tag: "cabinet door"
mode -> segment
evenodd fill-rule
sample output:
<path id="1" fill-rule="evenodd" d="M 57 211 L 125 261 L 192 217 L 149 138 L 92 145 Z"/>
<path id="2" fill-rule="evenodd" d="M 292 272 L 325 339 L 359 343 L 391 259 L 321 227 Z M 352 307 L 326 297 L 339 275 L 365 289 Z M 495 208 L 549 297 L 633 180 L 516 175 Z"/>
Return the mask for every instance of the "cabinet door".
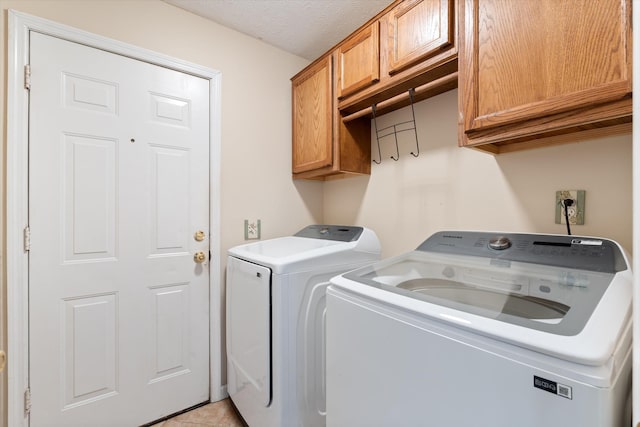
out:
<path id="1" fill-rule="evenodd" d="M 339 97 L 343 97 L 369 86 L 373 84 L 379 80 L 379 71 L 380 67 L 379 54 L 379 22 L 377 21 L 354 35 L 343 43 L 338 48 L 338 55 Z"/>
<path id="2" fill-rule="evenodd" d="M 454 21 L 453 0 L 408 0 L 403 2 L 391 11 L 388 17 L 388 74 L 394 74 L 428 58 L 449 47 L 454 43 L 454 32 L 455 26 Z"/>
<path id="3" fill-rule="evenodd" d="M 460 62 L 461 107 L 463 111 L 463 131 L 468 135 L 476 131 L 508 125 L 518 125 L 530 120 L 578 110 L 598 106 L 628 97 L 631 93 L 631 0 L 599 0 L 595 1 L 575 0 L 464 0 L 464 24 Z M 574 113 L 573 126 L 580 125 L 578 115 Z M 583 124 L 594 123 L 596 118 L 584 119 Z M 555 125 L 549 118 L 547 125 L 559 129 L 561 125 Z"/>
<path id="4" fill-rule="evenodd" d="M 293 174 L 317 169 L 331 165 L 333 160 L 332 141 L 332 113 L 333 109 L 331 80 L 332 64 L 332 57 L 329 55 L 292 81 L 293 138 L 292 155 L 292 166 Z"/>

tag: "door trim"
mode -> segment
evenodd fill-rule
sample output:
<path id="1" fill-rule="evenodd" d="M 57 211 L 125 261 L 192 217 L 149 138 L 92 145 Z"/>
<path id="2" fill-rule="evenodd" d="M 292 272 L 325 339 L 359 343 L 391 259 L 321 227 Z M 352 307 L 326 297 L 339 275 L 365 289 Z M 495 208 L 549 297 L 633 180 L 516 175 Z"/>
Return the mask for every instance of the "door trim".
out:
<path id="1" fill-rule="evenodd" d="M 220 218 L 221 90 L 221 73 L 218 71 L 51 21 L 9 9 L 8 20 L 8 68 L 6 174 L 5 216 L 6 220 L 5 282 L 7 287 L 7 349 L 11 352 L 6 374 L 8 378 L 8 426 L 28 426 L 29 420 L 25 413 L 24 393 L 29 384 L 28 356 L 29 352 L 28 325 L 28 254 L 24 250 L 24 230 L 28 223 L 28 123 L 29 101 L 28 92 L 24 88 L 24 66 L 29 62 L 29 32 L 34 31 L 193 75 L 210 80 L 210 127 L 209 131 L 210 153 L 210 245 L 211 251 L 209 292 L 210 296 L 210 400 L 215 401 L 226 397 L 226 388 L 222 384 L 222 344 L 221 315 L 222 311 L 221 292 Z"/>

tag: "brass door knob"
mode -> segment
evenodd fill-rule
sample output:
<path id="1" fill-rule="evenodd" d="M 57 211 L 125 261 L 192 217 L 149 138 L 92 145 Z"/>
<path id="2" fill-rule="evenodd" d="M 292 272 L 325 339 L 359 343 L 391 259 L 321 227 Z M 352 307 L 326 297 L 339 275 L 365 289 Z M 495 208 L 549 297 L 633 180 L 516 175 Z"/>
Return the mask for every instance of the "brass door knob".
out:
<path id="1" fill-rule="evenodd" d="M 0 374 L 4 369 L 6 361 L 6 355 L 4 351 L 0 350 Z"/>
<path id="2" fill-rule="evenodd" d="M 204 231 L 200 230 L 198 232 L 197 230 L 195 234 L 194 235 L 194 239 L 199 242 L 204 240 L 206 236 L 205 235 Z"/>
<path id="3" fill-rule="evenodd" d="M 194 261 L 197 263 L 202 263 L 206 260 L 206 256 L 204 252 L 203 251 L 199 251 L 194 254 Z"/>

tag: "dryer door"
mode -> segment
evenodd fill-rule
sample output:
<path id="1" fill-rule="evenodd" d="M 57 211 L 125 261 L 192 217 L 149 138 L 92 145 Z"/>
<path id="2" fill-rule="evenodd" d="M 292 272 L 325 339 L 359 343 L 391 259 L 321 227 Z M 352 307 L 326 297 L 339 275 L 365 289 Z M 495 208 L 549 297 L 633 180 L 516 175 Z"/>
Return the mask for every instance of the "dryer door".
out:
<path id="1" fill-rule="evenodd" d="M 245 407 L 253 407 L 257 404 L 267 406 L 271 403 L 271 359 L 270 346 L 271 336 L 270 303 L 271 269 L 229 256 L 227 268 L 227 287 L 226 291 L 227 311 L 227 322 L 228 392 L 235 404 L 241 411 Z"/>

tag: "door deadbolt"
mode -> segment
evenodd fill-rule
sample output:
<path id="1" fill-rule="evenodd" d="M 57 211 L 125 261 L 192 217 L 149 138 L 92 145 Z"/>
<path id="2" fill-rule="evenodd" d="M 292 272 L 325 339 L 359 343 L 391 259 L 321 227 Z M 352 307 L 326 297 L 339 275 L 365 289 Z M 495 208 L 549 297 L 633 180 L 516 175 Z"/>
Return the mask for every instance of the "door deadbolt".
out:
<path id="1" fill-rule="evenodd" d="M 204 231 L 200 230 L 197 230 L 194 235 L 194 239 L 199 242 L 204 240 L 205 239 L 205 235 Z"/>
<path id="2" fill-rule="evenodd" d="M 6 361 L 6 356 L 5 352 L 0 350 L 0 374 L 4 369 Z"/>
<path id="3" fill-rule="evenodd" d="M 206 256 L 204 252 L 203 251 L 199 251 L 194 254 L 194 261 L 197 263 L 202 263 L 206 260 Z"/>

